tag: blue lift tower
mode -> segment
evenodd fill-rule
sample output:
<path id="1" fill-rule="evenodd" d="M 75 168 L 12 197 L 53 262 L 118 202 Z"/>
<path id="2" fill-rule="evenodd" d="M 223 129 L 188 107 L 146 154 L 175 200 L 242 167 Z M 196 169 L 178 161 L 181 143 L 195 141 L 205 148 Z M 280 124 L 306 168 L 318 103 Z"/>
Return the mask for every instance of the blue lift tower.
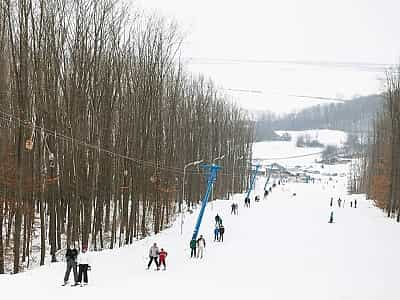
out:
<path id="1" fill-rule="evenodd" d="M 205 194 L 202 200 L 202 204 L 193 233 L 192 240 L 196 240 L 202 220 L 204 213 L 212 188 L 212 187 L 215 182 L 217 177 L 217 172 L 222 168 L 219 166 L 214 164 L 210 165 L 206 164 L 202 164 L 199 166 L 207 171 L 208 178 L 207 181 L 207 189 Z"/>
<path id="2" fill-rule="evenodd" d="M 254 187 L 255 179 L 259 169 L 260 169 L 261 165 L 259 164 L 255 165 L 252 166 L 256 168 L 252 170 L 254 171 L 253 172 L 251 177 L 250 184 L 248 190 L 246 194 L 246 198 L 249 198 L 250 194 Z"/>
<path id="3" fill-rule="evenodd" d="M 270 169 L 271 170 L 267 171 L 268 169 L 266 168 L 266 171 L 268 172 L 268 176 L 266 182 L 264 186 L 264 191 L 267 191 L 268 190 L 267 187 L 268 184 L 272 173 L 273 164 L 272 163 Z"/>

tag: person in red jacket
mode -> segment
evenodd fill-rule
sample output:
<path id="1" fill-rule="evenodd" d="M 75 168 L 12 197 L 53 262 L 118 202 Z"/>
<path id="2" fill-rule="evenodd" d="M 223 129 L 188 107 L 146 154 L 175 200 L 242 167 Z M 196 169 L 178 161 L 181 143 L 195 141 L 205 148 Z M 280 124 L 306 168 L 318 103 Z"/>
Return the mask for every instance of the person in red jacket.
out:
<path id="1" fill-rule="evenodd" d="M 166 263 L 165 261 L 166 257 L 168 254 L 162 247 L 161 250 L 159 253 L 159 266 L 163 265 L 164 269 L 165 271 L 166 269 Z"/>

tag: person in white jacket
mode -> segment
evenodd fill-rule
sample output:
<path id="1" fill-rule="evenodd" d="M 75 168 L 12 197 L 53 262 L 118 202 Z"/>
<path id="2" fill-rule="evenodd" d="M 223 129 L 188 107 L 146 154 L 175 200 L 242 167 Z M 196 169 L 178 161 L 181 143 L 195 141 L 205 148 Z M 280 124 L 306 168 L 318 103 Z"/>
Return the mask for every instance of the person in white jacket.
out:
<path id="1" fill-rule="evenodd" d="M 156 243 L 155 242 L 151 248 L 150 247 L 149 254 L 149 259 L 150 259 L 148 264 L 147 269 L 149 269 L 153 261 L 153 259 L 156 265 L 158 271 L 159 269 L 158 257 L 160 252 L 158 247 Z"/>
<path id="2" fill-rule="evenodd" d="M 82 274 L 83 276 L 83 281 L 85 285 L 88 284 L 88 273 L 87 275 L 88 270 L 90 267 L 90 255 L 87 250 L 87 246 L 83 246 L 82 248 L 82 252 L 78 255 L 78 263 L 79 267 L 78 278 L 78 283 L 82 285 Z"/>
<path id="3" fill-rule="evenodd" d="M 203 258 L 204 249 L 206 245 L 204 237 L 201 234 L 199 238 L 197 241 L 197 246 L 198 250 L 197 257 L 199 258 Z"/>

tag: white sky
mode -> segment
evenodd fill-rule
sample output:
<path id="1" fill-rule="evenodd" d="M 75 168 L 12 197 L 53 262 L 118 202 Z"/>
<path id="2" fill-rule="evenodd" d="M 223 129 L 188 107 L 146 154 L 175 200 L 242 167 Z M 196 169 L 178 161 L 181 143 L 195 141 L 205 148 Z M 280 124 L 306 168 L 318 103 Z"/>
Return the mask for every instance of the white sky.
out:
<path id="1" fill-rule="evenodd" d="M 382 91 L 384 73 L 380 71 L 366 71 L 354 66 L 345 68 L 313 66 L 277 63 L 272 64 L 260 63 L 221 63 L 221 59 L 245 60 L 354 62 L 388 64 L 398 63 L 400 55 L 400 40 L 398 36 L 398 14 L 400 10 L 400 0 L 272 0 L 257 1 L 211 0 L 135 0 L 139 6 L 150 11 L 157 10 L 162 15 L 176 19 L 186 36 L 182 56 L 186 58 L 192 57 L 198 59 L 188 63 L 189 71 L 202 73 L 216 82 L 218 86 L 229 89 L 261 90 L 262 94 L 231 92 L 226 91 L 245 108 L 258 109 L 268 109 L 278 112 L 290 111 L 304 106 L 322 102 L 286 96 L 291 94 L 302 95 L 350 98 L 355 95 L 365 95 Z M 219 63 L 210 64 L 208 59 L 218 59 Z"/>

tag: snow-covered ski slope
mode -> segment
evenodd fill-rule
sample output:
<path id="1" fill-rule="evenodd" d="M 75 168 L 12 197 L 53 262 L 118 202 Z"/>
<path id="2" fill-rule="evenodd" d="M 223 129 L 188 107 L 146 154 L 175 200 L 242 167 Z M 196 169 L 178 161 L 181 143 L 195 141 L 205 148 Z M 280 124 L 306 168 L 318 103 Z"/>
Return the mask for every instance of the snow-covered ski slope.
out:
<path id="1" fill-rule="evenodd" d="M 180 222 L 158 235 L 150 237 L 124 248 L 92 253 L 92 270 L 89 274 L 89 285 L 85 287 L 61 287 L 65 266 L 62 262 L 45 266 L 21 274 L 0 276 L 0 299 L 57 299 L 259 299 L 305 299 L 310 300 L 375 299 L 390 300 L 399 299 L 397 271 L 400 266 L 398 255 L 400 251 L 400 226 L 373 206 L 371 202 L 358 197 L 358 209 L 350 208 L 350 201 L 357 197 L 346 195 L 346 177 L 338 177 L 331 181 L 326 179 L 314 184 L 294 183 L 276 187 L 266 200 L 262 196 L 265 178 L 258 177 L 255 191 L 252 195 L 251 208 L 243 208 L 243 195 L 236 195 L 236 200 L 239 204 L 239 216 L 230 215 L 230 201 L 220 200 L 208 205 L 200 231 L 206 238 L 206 250 L 204 259 L 190 259 L 189 242 L 198 211 L 185 217 L 184 234 L 180 235 Z M 168 252 L 167 271 L 146 270 L 148 249 L 155 241 Z M 214 217 L 217 213 L 221 216 L 226 229 L 224 243 L 213 243 Z M 330 210 L 329 203 L 332 196 L 336 201 L 339 196 L 346 200 L 345 208 L 338 208 L 335 200 L 335 224 L 328 224 Z M 255 204 L 253 200 L 256 194 L 261 194 L 261 201 Z"/>

